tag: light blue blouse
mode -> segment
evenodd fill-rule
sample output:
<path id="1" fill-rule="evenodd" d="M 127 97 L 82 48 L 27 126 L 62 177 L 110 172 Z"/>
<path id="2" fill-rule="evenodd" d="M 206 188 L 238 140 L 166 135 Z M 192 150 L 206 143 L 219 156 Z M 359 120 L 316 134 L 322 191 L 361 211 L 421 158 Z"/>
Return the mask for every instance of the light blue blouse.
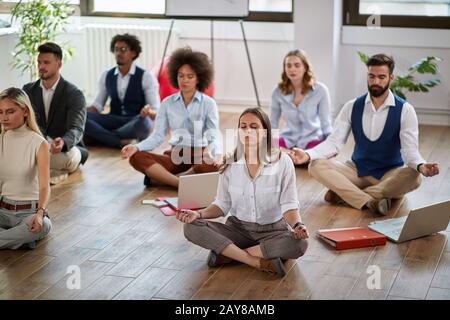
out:
<path id="1" fill-rule="evenodd" d="M 312 89 L 307 93 L 301 103 L 297 107 L 293 103 L 293 93 L 287 95 L 283 95 L 278 87 L 273 91 L 270 109 L 270 118 L 272 129 L 278 129 L 280 117 L 283 116 L 285 124 L 280 133 L 280 137 L 284 138 L 286 145 L 289 149 L 295 147 L 304 148 L 311 140 L 323 140 L 331 133 L 332 129 L 330 117 L 330 101 L 329 92 L 326 86 L 320 82 L 316 82 Z"/>
<path id="2" fill-rule="evenodd" d="M 164 142 L 167 130 L 170 129 L 171 135 L 169 142 L 172 145 L 187 147 L 207 147 L 212 155 L 223 154 L 222 137 L 219 127 L 219 119 L 218 108 L 214 99 L 198 91 L 197 90 L 190 104 L 186 108 L 180 93 L 176 93 L 166 98 L 162 103 L 155 120 L 155 129 L 149 137 L 136 145 L 140 151 L 150 151 L 156 148 Z"/>

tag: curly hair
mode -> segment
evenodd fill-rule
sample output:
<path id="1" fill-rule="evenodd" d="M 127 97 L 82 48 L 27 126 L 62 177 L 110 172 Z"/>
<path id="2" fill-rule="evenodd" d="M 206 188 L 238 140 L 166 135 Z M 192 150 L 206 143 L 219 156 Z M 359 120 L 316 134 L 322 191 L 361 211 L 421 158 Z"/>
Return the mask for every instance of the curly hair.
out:
<path id="1" fill-rule="evenodd" d="M 296 56 L 300 58 L 305 68 L 305 72 L 303 78 L 302 85 L 303 83 L 302 93 L 305 93 L 311 89 L 315 83 L 315 79 L 313 73 L 312 66 L 305 52 L 302 50 L 295 49 L 287 53 L 283 60 L 283 69 L 281 76 L 281 80 L 278 85 L 278 87 L 283 95 L 286 95 L 291 93 L 293 89 L 291 82 L 286 73 L 285 68 L 285 64 L 286 58 L 292 56 Z"/>
<path id="2" fill-rule="evenodd" d="M 110 50 L 113 54 L 115 50 L 115 44 L 118 42 L 125 42 L 130 49 L 130 50 L 135 52 L 137 54 L 136 55 L 133 59 L 133 60 L 137 59 L 142 51 L 141 43 L 137 37 L 136 36 L 126 33 L 122 35 L 120 34 L 115 35 L 112 39 L 110 46 Z"/>
<path id="3" fill-rule="evenodd" d="M 174 51 L 170 57 L 168 65 L 168 75 L 170 82 L 172 86 L 178 89 L 178 72 L 180 68 L 184 65 L 189 65 L 193 69 L 196 74 L 198 81 L 197 86 L 197 90 L 203 92 L 209 86 L 212 81 L 214 72 L 213 67 L 208 57 L 205 53 L 194 51 L 189 47 L 183 47 L 185 48 L 180 48 Z"/>

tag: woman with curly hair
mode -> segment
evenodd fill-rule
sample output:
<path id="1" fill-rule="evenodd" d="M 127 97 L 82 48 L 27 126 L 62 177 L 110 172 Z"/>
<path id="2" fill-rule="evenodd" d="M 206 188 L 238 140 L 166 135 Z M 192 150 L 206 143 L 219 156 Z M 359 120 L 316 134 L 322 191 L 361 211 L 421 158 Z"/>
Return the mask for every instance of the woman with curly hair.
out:
<path id="1" fill-rule="evenodd" d="M 297 147 L 303 149 L 309 149 L 322 142 L 331 133 L 332 129 L 330 119 L 330 101 L 328 89 L 325 85 L 319 82 L 315 81 L 311 64 L 303 50 L 294 50 L 287 53 L 283 61 L 283 70 L 280 82 L 273 92 L 270 108 L 270 118 L 273 130 L 278 128 L 280 118 L 282 115 L 285 123 L 279 138 L 279 148 L 290 149 Z"/>
<path id="2" fill-rule="evenodd" d="M 178 187 L 179 174 L 212 172 L 218 170 L 218 160 L 222 152 L 222 139 L 219 129 L 219 122 L 218 109 L 215 101 L 202 92 L 209 86 L 213 77 L 213 68 L 206 54 L 195 51 L 188 47 L 178 49 L 171 55 L 168 67 L 169 79 L 172 85 L 181 91 L 166 98 L 162 103 L 157 115 L 155 128 L 151 136 L 135 145 L 126 145 L 121 152 L 122 158 L 128 159 L 133 167 L 145 175 L 144 184 L 150 186 L 150 178 L 169 186 Z M 169 141 L 171 148 L 162 154 L 151 152 L 163 143 L 168 129 L 170 129 L 171 135 Z"/>

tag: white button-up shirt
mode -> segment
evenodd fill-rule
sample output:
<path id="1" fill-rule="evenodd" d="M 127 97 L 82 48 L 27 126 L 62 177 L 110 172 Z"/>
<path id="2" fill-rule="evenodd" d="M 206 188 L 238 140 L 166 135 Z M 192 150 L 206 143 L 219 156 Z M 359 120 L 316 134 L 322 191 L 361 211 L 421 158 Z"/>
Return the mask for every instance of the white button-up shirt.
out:
<path id="1" fill-rule="evenodd" d="M 418 120 L 413 106 L 406 101 L 402 107 L 400 133 L 401 154 L 404 161 L 407 165 L 415 170 L 419 164 L 426 162 L 419 153 L 418 146 Z M 329 158 L 337 154 L 342 147 L 346 142 L 351 131 L 351 117 L 354 103 L 356 99 L 353 99 L 345 104 L 337 118 L 334 126 L 335 130 L 330 135 L 327 140 L 314 148 L 306 152 L 310 155 L 311 160 L 322 158 Z M 393 93 L 389 89 L 389 94 L 380 108 L 376 111 L 368 93 L 366 98 L 363 113 L 362 125 L 364 133 L 369 140 L 374 141 L 380 137 L 384 129 L 390 107 L 395 105 L 395 101 Z"/>
<path id="2" fill-rule="evenodd" d="M 58 79 L 51 88 L 47 89 L 45 87 L 42 82 L 42 79 L 40 82 L 40 86 L 42 89 L 42 94 L 45 112 L 46 119 L 48 119 L 48 115 L 50 106 L 57 86 L 60 80 L 60 76 Z"/>
<path id="3" fill-rule="evenodd" d="M 250 177 L 245 161 L 243 158 L 227 167 L 224 173 L 220 175 L 217 195 L 213 203 L 220 208 L 225 215 L 229 213 L 234 216 L 243 221 L 261 224 L 270 224 L 280 220 L 286 211 L 294 209 L 298 210 L 299 206 L 297 194 L 295 169 L 291 159 L 283 152 L 280 159 L 272 164 L 268 163 L 264 164 L 254 179 Z"/>
<path id="4" fill-rule="evenodd" d="M 145 69 L 142 78 L 142 88 L 144 92 L 146 104 L 149 104 L 153 110 L 158 110 L 160 105 L 159 89 L 159 85 L 157 81 L 155 76 L 146 70 Z M 117 66 L 114 71 L 114 75 L 117 75 L 117 91 L 119 99 L 123 102 L 128 86 L 131 76 L 135 74 L 136 69 L 136 65 L 133 63 L 129 71 L 126 75 L 122 75 L 119 71 Z M 107 100 L 108 96 L 106 85 L 106 77 L 109 70 L 105 70 L 102 74 L 98 83 L 99 90 L 97 95 L 92 105 L 100 112 L 102 111 Z"/>

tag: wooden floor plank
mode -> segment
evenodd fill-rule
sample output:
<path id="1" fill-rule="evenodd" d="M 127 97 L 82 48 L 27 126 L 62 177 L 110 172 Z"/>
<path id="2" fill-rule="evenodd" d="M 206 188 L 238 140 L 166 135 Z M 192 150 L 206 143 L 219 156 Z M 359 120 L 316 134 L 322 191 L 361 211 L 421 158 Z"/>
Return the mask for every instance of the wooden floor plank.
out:
<path id="1" fill-rule="evenodd" d="M 143 272 L 139 277 L 134 280 L 123 290 L 119 294 L 115 296 L 114 300 L 149 300 L 177 274 L 177 271 L 173 270 L 156 268 L 150 267 Z"/>
<path id="2" fill-rule="evenodd" d="M 55 284 L 39 295 L 36 299 L 41 300 L 70 300 L 75 298 L 79 295 L 91 285 L 100 278 L 114 266 L 112 263 L 108 263 L 92 261 L 85 261 L 79 265 L 80 271 L 80 286 L 78 289 L 75 285 L 76 283 L 71 278 L 75 273 L 69 273 Z M 68 287 L 68 280 L 70 285 Z"/>
<path id="3" fill-rule="evenodd" d="M 126 232 L 112 243 L 103 249 L 89 260 L 108 262 L 119 262 L 142 244 L 148 237 L 149 239 L 150 234 L 146 232 L 134 230 L 130 230 Z"/>
<path id="4" fill-rule="evenodd" d="M 75 297 L 75 299 L 80 300 L 110 300 L 125 288 L 129 284 L 132 282 L 133 278 L 120 277 L 110 276 L 103 276 L 85 290 Z"/>
<path id="5" fill-rule="evenodd" d="M 34 251 L 0 250 L 0 299 L 284 299 L 447 299 L 450 288 L 450 228 L 445 232 L 400 244 L 389 242 L 384 246 L 342 251 L 335 250 L 315 237 L 317 229 L 360 226 L 365 228 L 370 222 L 408 215 L 411 209 L 450 198 L 450 128 L 439 126 L 420 126 L 419 144 L 421 154 L 426 160 L 439 162 L 441 175 L 431 178 L 423 178 L 419 189 L 394 202 L 387 216 L 379 216 L 345 206 L 330 205 L 323 200 L 326 188 L 310 177 L 306 166 L 296 166 L 296 181 L 302 219 L 307 225 L 311 235 L 307 252 L 303 257 L 285 263 L 288 270 L 285 278 L 279 279 L 242 264 L 235 264 L 210 269 L 206 263 L 209 252 L 189 242 L 184 238 L 183 225 L 173 217 L 166 217 L 157 208 L 141 204 L 143 199 L 153 199 L 160 196 L 177 196 L 177 191 L 173 188 L 155 184 L 147 188 L 142 183 L 143 175 L 132 168 L 128 162 L 120 159 L 119 150 L 91 146 L 89 161 L 62 183 L 53 186 L 49 209 L 53 225 L 50 235 L 39 242 Z M 372 265 L 381 268 L 381 290 L 368 290 L 367 285 L 367 267 Z M 71 275 L 68 271 L 68 266 L 79 266 L 81 271 L 81 289 L 68 290 L 67 281 Z M 238 114 L 221 113 L 220 129 L 237 127 Z M 349 160 L 355 140 L 351 136 L 336 159 L 343 161 Z M 157 151 L 161 152 L 169 147 L 166 141 Z M 216 220 L 224 223 L 225 217 Z"/>

